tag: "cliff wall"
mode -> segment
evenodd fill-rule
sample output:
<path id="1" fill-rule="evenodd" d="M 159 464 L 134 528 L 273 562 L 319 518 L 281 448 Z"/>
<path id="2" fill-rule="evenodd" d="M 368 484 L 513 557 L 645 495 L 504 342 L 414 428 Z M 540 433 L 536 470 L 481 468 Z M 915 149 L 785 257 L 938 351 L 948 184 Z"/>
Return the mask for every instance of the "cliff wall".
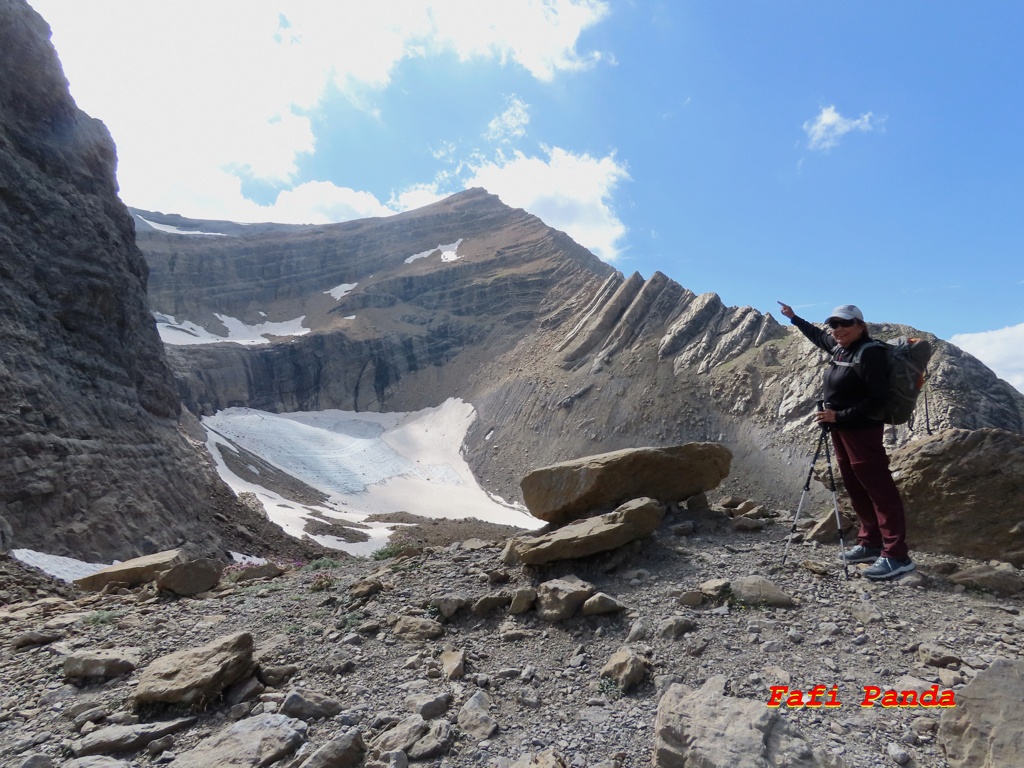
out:
<path id="1" fill-rule="evenodd" d="M 180 400 L 146 301 L 147 265 L 135 244 L 134 221 L 117 196 L 115 146 L 103 124 L 80 111 L 71 98 L 44 20 L 22 0 L 0 0 L 0 328 L 0 515 L 12 526 L 13 545 L 104 562 L 182 545 L 199 552 L 218 552 L 224 543 L 211 516 L 226 490 L 179 428 Z"/>

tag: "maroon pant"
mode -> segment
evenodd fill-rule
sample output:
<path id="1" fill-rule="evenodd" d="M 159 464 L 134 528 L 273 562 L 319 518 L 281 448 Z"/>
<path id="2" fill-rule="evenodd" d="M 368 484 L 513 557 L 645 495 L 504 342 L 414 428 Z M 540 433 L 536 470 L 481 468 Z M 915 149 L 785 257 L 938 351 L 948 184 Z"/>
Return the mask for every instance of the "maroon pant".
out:
<path id="1" fill-rule="evenodd" d="M 845 430 L 832 428 L 831 432 L 837 463 L 852 505 L 860 524 L 858 542 L 865 546 L 880 548 L 884 557 L 906 560 L 908 553 L 904 509 L 900 495 L 889 469 L 889 460 L 883 445 L 883 426 Z"/>

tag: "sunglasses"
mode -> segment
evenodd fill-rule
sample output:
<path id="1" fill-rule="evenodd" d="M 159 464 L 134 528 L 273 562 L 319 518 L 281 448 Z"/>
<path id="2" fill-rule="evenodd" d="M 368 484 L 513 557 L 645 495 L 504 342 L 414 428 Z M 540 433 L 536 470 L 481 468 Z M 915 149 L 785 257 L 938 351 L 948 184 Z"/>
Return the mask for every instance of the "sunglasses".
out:
<path id="1" fill-rule="evenodd" d="M 833 319 L 828 321 L 828 326 L 832 329 L 836 329 L 840 327 L 846 328 L 851 327 L 857 323 L 857 320 L 853 319 Z"/>

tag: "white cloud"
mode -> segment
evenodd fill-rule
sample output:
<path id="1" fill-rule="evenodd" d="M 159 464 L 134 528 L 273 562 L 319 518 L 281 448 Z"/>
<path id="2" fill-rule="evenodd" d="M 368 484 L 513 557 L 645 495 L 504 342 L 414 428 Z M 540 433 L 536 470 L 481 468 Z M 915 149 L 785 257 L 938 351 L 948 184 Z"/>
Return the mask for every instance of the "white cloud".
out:
<path id="1" fill-rule="evenodd" d="M 360 218 L 392 215 L 401 209 L 381 202 L 371 193 L 352 189 L 321 181 L 306 182 L 280 192 L 274 202 L 268 205 L 261 205 L 243 196 L 241 179 L 228 172 L 215 169 L 202 169 L 187 182 L 178 181 L 164 189 L 159 207 L 138 206 L 146 209 L 177 213 L 198 218 L 219 219 L 240 222 L 271 222 L 298 224 L 323 224 Z"/>
<path id="2" fill-rule="evenodd" d="M 602 20 L 609 12 L 609 4 L 600 0 L 450 0 L 431 3 L 430 14 L 435 26 L 435 41 L 442 46 L 453 49 L 463 61 L 480 57 L 495 57 L 504 62 L 510 59 L 526 69 L 537 79 L 550 82 L 558 71 L 575 71 L 591 67 L 602 58 L 597 51 L 583 56 L 575 49 L 581 32 Z"/>
<path id="3" fill-rule="evenodd" d="M 437 160 L 445 162 L 453 162 L 457 147 L 453 142 L 447 141 L 442 141 L 438 147 L 430 149 L 432 156 Z"/>
<path id="4" fill-rule="evenodd" d="M 1001 378 L 1024 393 L 1024 358 L 1020 351 L 1024 346 L 1024 322 L 1017 325 L 995 330 L 976 333 L 958 334 L 951 337 L 950 342 L 958 346 L 976 357 L 987 365 Z"/>
<path id="5" fill-rule="evenodd" d="M 526 135 L 526 127 L 529 123 L 530 118 L 528 105 L 518 97 L 513 95 L 507 99 L 505 109 L 501 114 L 490 121 L 486 137 L 490 141 L 507 143 L 514 139 L 521 138 Z"/>
<path id="6" fill-rule="evenodd" d="M 372 193 L 337 186 L 329 182 L 314 181 L 305 183 L 290 189 L 281 191 L 273 205 L 260 209 L 267 212 L 263 219 L 285 223 L 304 223 L 321 224 L 363 218 L 392 215 L 396 211 L 381 204 Z"/>
<path id="7" fill-rule="evenodd" d="M 446 197 L 447 193 L 440 191 L 439 184 L 435 183 L 425 183 L 412 186 L 393 195 L 388 204 L 396 211 L 404 211 L 422 207 L 438 201 Z"/>
<path id="8" fill-rule="evenodd" d="M 814 120 L 805 122 L 803 128 L 808 137 L 808 145 L 809 149 L 826 151 L 837 145 L 839 141 L 844 135 L 853 131 L 869 132 L 875 129 L 878 121 L 870 112 L 863 114 L 858 118 L 854 119 L 844 117 L 836 111 L 834 106 L 823 107 Z"/>
<path id="9" fill-rule="evenodd" d="M 601 57 L 576 51 L 580 34 L 609 14 L 608 3 L 591 0 L 356 0 L 343 3 L 285 3 L 268 0 L 160 0 L 133 4 L 122 0 L 31 0 L 49 24 L 74 97 L 82 109 L 106 123 L 118 145 L 121 197 L 132 206 L 212 219 L 221 211 L 261 209 L 244 198 L 239 180 L 254 179 L 285 186 L 295 181 L 299 159 L 315 150 L 312 116 L 332 87 L 374 116 L 373 94 L 389 85 L 395 66 L 404 59 L 453 53 L 461 60 L 485 58 L 522 66 L 536 79 L 550 80 L 559 72 L 591 67 Z M 334 191 L 309 216 L 344 210 L 346 193 Z M 278 202 L 285 210 L 313 197 L 298 189 Z M 364 203 L 352 199 L 355 210 Z"/>
<path id="10" fill-rule="evenodd" d="M 531 157 L 516 151 L 510 158 L 500 154 L 493 160 L 478 160 L 472 164 L 471 175 L 465 182 L 466 187 L 480 186 L 497 195 L 509 206 L 525 208 L 551 226 L 564 231 L 605 261 L 613 261 L 620 255 L 619 242 L 626 233 L 626 228 L 612 208 L 610 202 L 617 185 L 629 177 L 626 167 L 618 162 L 614 155 L 597 158 L 555 147 L 545 149 L 547 158 Z"/>

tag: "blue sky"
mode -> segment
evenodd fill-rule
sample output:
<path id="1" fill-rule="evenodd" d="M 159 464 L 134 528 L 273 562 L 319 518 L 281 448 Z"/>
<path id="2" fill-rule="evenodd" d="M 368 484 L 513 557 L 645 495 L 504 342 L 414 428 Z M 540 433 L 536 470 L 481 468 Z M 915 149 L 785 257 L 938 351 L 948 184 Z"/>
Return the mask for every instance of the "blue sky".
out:
<path id="1" fill-rule="evenodd" d="M 119 147 L 121 196 L 129 205 L 199 218 L 320 223 L 399 212 L 476 185 L 544 219 L 626 273 L 660 270 L 694 292 L 716 291 L 725 302 L 774 312 L 782 299 L 810 320 L 822 320 L 837 303 L 857 303 L 869 320 L 906 323 L 960 344 L 1024 391 L 1024 4 L 1009 0 L 974 3 L 928 0 L 846 3 L 745 1 L 423 0 L 304 2 L 234 1 L 29 0 L 50 24 L 74 96 L 83 109 L 106 122 Z"/>

